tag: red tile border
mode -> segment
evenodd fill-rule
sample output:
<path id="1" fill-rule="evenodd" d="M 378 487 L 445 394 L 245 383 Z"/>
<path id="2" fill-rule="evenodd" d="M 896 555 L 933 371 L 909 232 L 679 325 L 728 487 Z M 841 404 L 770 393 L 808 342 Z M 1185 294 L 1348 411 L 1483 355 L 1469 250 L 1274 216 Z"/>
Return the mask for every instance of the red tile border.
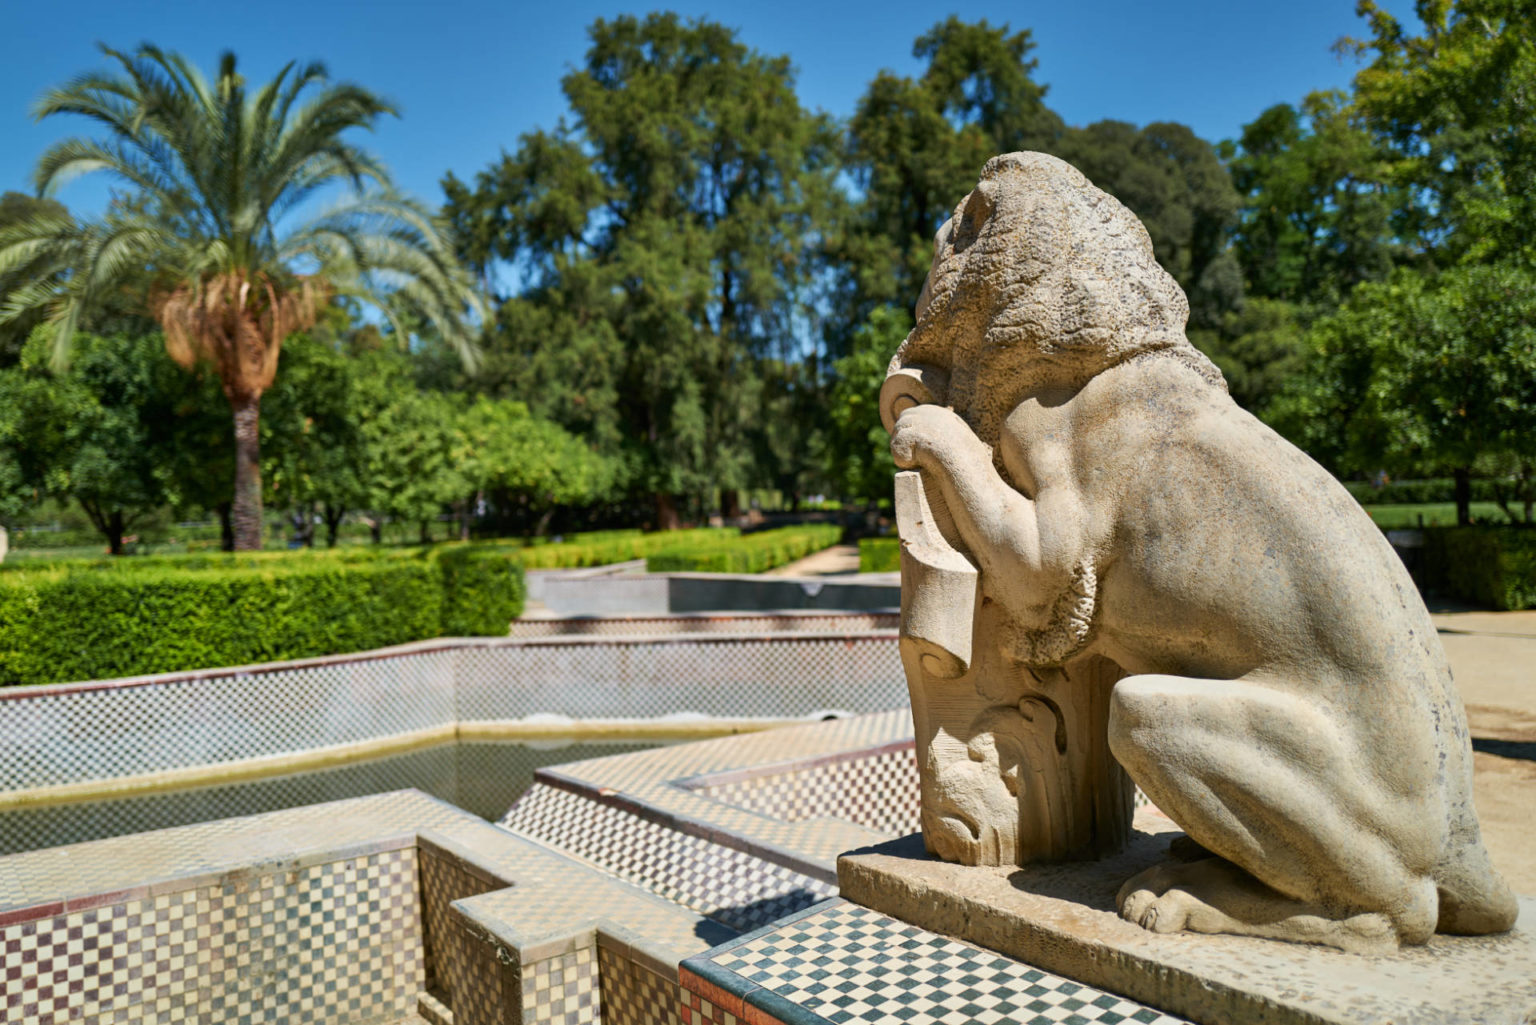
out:
<path id="1" fill-rule="evenodd" d="M 678 967 L 678 985 L 685 990 L 740 1018 L 744 1017 L 743 1011 L 746 1006 L 742 997 L 728 992 L 720 987 L 702 978 L 684 965 Z"/>
<path id="2" fill-rule="evenodd" d="M 64 899 L 64 909 L 65 913 L 128 902 L 132 900 L 148 898 L 151 889 L 147 886 L 138 886 L 133 888 Z"/>
<path id="3" fill-rule="evenodd" d="M 0 927 L 48 918 L 63 914 L 65 910 L 65 902 L 60 900 L 6 911 L 0 911 Z"/>

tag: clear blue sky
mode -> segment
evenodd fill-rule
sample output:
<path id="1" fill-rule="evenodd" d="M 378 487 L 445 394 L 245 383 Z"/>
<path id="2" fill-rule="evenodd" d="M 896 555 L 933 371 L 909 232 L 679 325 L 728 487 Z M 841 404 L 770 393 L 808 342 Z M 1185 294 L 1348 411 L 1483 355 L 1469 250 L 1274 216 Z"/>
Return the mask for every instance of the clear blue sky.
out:
<path id="1" fill-rule="evenodd" d="M 267 81 L 288 59 L 321 59 L 335 77 L 351 79 L 396 101 L 403 117 L 383 122 L 367 145 L 387 162 L 400 186 L 434 204 L 442 201 L 438 181 L 448 169 L 468 180 L 530 129 L 553 126 L 565 108 L 558 80 L 582 61 L 593 20 L 651 8 L 573 0 L 536 3 L 446 0 L 433 4 L 395 0 L 271 0 L 248 4 L 174 0 L 81 0 L 66 6 L 15 1 L 0 5 L 6 56 L 0 63 L 0 189 L 30 190 L 30 171 L 43 148 L 58 137 L 89 132 L 88 122 L 61 117 L 35 123 L 28 110 L 42 89 L 104 64 L 96 42 L 127 49 L 144 40 L 186 54 L 210 71 L 223 49 L 234 49 L 249 81 Z M 1048 103 L 1074 125 L 1112 117 L 1140 124 L 1156 120 L 1182 121 L 1211 141 L 1234 136 L 1265 107 L 1278 102 L 1296 102 L 1313 89 L 1347 86 L 1356 65 L 1333 56 L 1330 46 L 1339 37 L 1364 31 L 1350 0 L 1295 0 L 1275 4 L 1222 0 L 1054 0 L 1048 3 L 958 3 L 951 8 L 909 1 L 847 4 L 792 1 L 676 4 L 685 17 L 705 16 L 736 28 L 745 43 L 764 53 L 792 57 L 803 104 L 846 118 L 876 71 L 919 72 L 910 50 L 915 37 L 950 13 L 1034 30 L 1039 81 L 1049 85 Z M 87 178 L 65 187 L 58 198 L 80 211 L 100 209 L 106 187 Z M 1412 10 L 1403 0 L 1386 4 L 1396 12 Z"/>

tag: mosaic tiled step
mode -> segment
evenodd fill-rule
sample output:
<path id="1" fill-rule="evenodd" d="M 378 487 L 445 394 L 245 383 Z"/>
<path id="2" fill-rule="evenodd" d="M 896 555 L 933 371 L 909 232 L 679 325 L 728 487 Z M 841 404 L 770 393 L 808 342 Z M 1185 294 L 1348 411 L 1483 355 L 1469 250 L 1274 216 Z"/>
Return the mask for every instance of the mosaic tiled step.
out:
<path id="1" fill-rule="evenodd" d="M 416 792 L 407 791 L 0 858 L 0 1021 L 8 1025 L 56 1025 L 75 1020 L 278 1022 L 282 1021 L 377 1022 L 418 1017 L 458 1025 L 509 1022 L 674 1023 L 682 995 L 677 982 L 677 962 L 736 935 L 732 929 Z M 449 1006 L 419 999 L 426 989 L 444 995 Z"/>
<path id="2" fill-rule="evenodd" d="M 679 1017 L 688 1025 L 732 1025 L 741 1019 L 764 1025 L 842 1025 L 846 1023 L 903 1022 L 919 1025 L 1178 1025 L 1183 1022 L 1149 1007 L 959 941 L 940 936 L 837 898 L 682 962 L 679 981 L 689 997 Z"/>
<path id="3" fill-rule="evenodd" d="M 599 759 L 540 771 L 534 787 L 500 820 L 503 827 L 738 930 L 753 929 L 836 893 L 828 839 L 850 843 L 915 827 L 918 780 L 910 736 L 902 737 L 907 715 L 897 712 L 658 750 L 633 757 Z"/>
<path id="4" fill-rule="evenodd" d="M 871 827 L 874 816 L 856 814 L 856 805 L 873 805 L 882 800 L 910 807 L 911 794 L 902 794 L 900 787 L 916 787 L 915 776 L 892 771 L 890 750 L 912 743 L 911 712 L 903 709 L 655 749 L 630 756 L 594 759 L 541 769 L 535 781 L 630 810 L 678 829 L 763 857 L 812 877 L 833 881 L 837 855 L 892 834 Z M 815 807 L 792 793 L 798 788 L 823 786 L 822 774 L 834 768 L 838 801 L 823 800 Z M 714 785 L 762 776 L 764 788 L 752 794 L 715 792 Z M 524 811 L 519 804 L 502 822 L 509 827 Z"/>
<path id="5" fill-rule="evenodd" d="M 681 904 L 739 931 L 765 924 L 835 893 L 835 885 L 779 865 L 574 792 L 546 785 L 536 785 L 503 821 L 505 826 L 675 903 Z"/>
<path id="6" fill-rule="evenodd" d="M 887 744 L 774 765 L 707 774 L 682 781 L 678 785 L 713 799 L 772 818 L 793 823 L 813 819 L 838 819 L 857 823 L 880 833 L 898 836 L 919 830 L 919 777 L 913 739 L 907 738 Z"/>

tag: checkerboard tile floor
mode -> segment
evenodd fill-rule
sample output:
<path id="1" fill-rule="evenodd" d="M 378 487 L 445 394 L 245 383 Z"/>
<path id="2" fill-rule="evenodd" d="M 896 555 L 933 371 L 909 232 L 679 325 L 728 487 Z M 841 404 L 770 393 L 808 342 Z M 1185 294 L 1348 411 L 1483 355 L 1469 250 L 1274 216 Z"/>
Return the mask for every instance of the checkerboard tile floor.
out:
<path id="1" fill-rule="evenodd" d="M 845 901 L 838 901 L 768 932 L 713 951 L 706 959 L 743 980 L 742 991 L 759 986 L 829 1023 L 910 1022 L 916 1025 L 1121 1025 L 1179 1025 L 1183 1021 L 1142 1005 L 998 955 L 906 924 Z"/>

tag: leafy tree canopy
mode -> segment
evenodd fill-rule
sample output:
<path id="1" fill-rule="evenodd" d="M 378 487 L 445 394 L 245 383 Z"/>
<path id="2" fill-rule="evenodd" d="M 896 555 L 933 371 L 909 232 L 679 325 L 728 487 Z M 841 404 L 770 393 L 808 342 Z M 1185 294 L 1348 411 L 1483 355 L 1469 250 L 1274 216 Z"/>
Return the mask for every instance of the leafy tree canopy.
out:
<path id="1" fill-rule="evenodd" d="M 1423 35 L 1411 36 L 1401 23 L 1372 0 L 1362 0 L 1357 8 L 1368 23 L 1370 36 L 1341 43 L 1346 50 L 1371 60 L 1355 77 L 1354 106 L 1366 126 L 1391 153 L 1390 179 L 1406 191 L 1393 217 L 1397 236 L 1444 262 L 1530 257 L 1536 220 L 1536 4 L 1529 0 L 1416 0 L 1415 11 L 1424 27 Z"/>
<path id="2" fill-rule="evenodd" d="M 1508 264 L 1456 267 L 1431 277 L 1403 269 L 1384 282 L 1362 284 L 1337 312 L 1320 320 L 1311 331 L 1312 359 L 1278 405 L 1276 421 L 1295 441 L 1338 473 L 1368 472 L 1383 467 L 1452 472 L 1463 486 L 1458 497 L 1460 521 L 1467 522 L 1469 494 L 1464 485 L 1474 465 L 1487 457 L 1507 456 L 1529 466 L 1536 454 L 1536 275 L 1520 265 Z"/>
<path id="3" fill-rule="evenodd" d="M 834 201 L 835 135 L 830 122 L 799 107 L 788 58 L 763 56 L 739 42 L 732 31 L 712 23 L 656 14 L 595 22 L 585 63 L 562 81 L 572 120 L 553 133 L 532 133 L 469 188 L 452 177 L 444 183 L 464 260 L 486 277 L 502 262 L 527 286 L 499 304 L 488 362 L 496 391 L 528 399 L 531 409 L 591 438 L 631 469 L 633 487 L 655 495 L 659 523 L 674 522 L 675 496 L 743 487 L 765 476 L 754 458 L 758 433 L 787 427 L 763 423 L 763 361 L 792 355 L 817 313 L 807 294 L 815 285 L 817 235 L 823 210 Z"/>

